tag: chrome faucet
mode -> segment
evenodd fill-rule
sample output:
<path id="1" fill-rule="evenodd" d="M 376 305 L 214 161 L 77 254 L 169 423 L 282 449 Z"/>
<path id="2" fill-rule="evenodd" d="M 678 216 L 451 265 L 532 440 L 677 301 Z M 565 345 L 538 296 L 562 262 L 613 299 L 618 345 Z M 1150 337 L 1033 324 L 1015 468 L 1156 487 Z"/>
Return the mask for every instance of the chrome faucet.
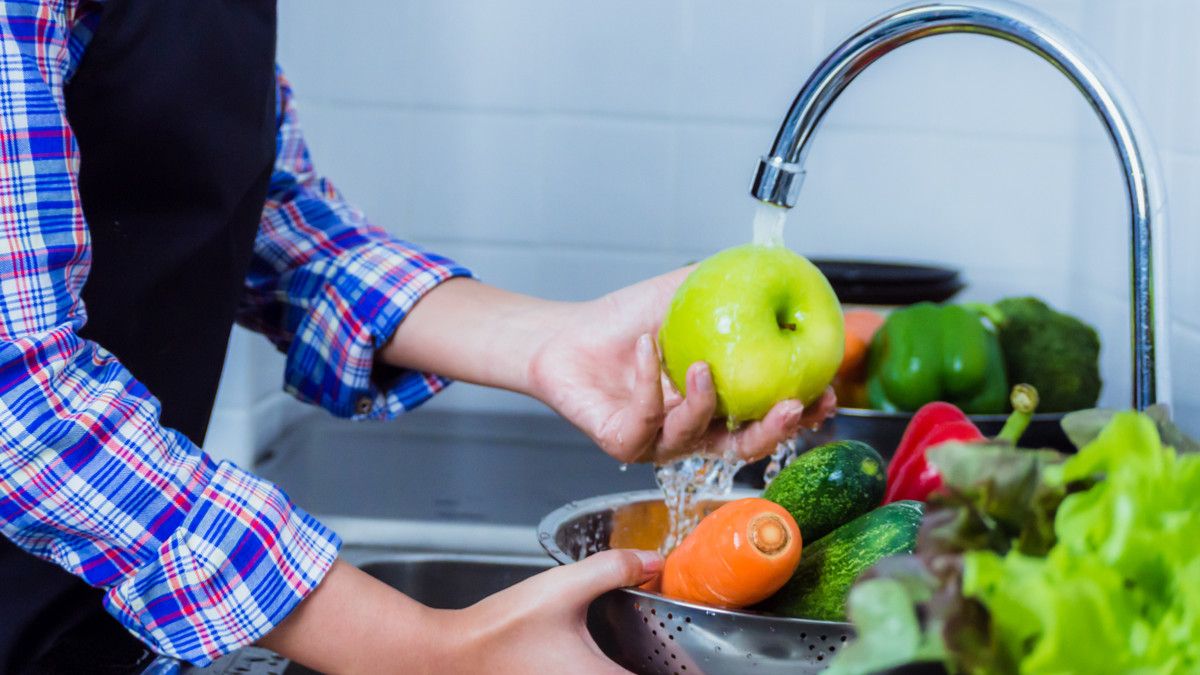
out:
<path id="1" fill-rule="evenodd" d="M 1132 356 L 1133 407 L 1141 409 L 1157 402 L 1165 403 L 1170 391 L 1166 349 L 1166 329 L 1165 310 L 1165 198 L 1153 149 L 1136 110 L 1114 76 L 1076 36 L 1049 18 L 1025 6 L 1003 0 L 971 0 L 967 2 L 923 2 L 901 6 L 869 22 L 839 45 L 817 68 L 799 92 L 778 133 L 771 152 L 760 161 L 750 194 L 763 202 L 786 208 L 794 206 L 804 178 L 804 165 L 812 138 L 826 112 L 845 88 L 865 68 L 895 48 L 924 37 L 948 33 L 973 33 L 996 37 L 1021 46 L 1039 55 L 1064 74 L 1086 98 L 1105 126 L 1123 169 L 1130 211 Z"/>

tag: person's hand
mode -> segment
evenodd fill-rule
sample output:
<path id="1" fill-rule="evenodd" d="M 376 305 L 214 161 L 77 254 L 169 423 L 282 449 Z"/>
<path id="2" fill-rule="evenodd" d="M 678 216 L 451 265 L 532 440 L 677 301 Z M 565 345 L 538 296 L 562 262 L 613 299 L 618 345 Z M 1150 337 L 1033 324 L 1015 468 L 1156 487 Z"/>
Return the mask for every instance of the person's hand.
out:
<path id="1" fill-rule="evenodd" d="M 413 309 L 378 354 L 382 362 L 527 394 L 543 401 L 590 436 L 607 453 L 623 462 L 661 462 L 698 451 L 721 456 L 731 451 L 748 460 L 759 458 L 806 426 L 813 427 L 834 413 L 835 399 L 831 389 L 808 409 L 798 401 L 779 402 L 764 418 L 732 432 L 713 418 L 716 399 L 708 366 L 694 363 L 687 374 L 686 396 L 682 396 L 662 373 L 655 338 L 674 292 L 691 269 L 685 268 L 620 290 L 593 301 L 580 303 L 552 302 L 504 291 L 469 279 L 451 279 L 428 293 Z"/>
<path id="2" fill-rule="evenodd" d="M 322 581 L 287 617 L 257 643 L 310 668 L 327 673 L 582 673 L 625 673 L 603 655 L 586 629 L 586 610 L 593 599 L 612 589 L 642 585 L 660 573 L 664 562 L 656 551 L 607 550 L 574 564 L 549 570 L 461 610 L 440 610 L 427 607 L 338 559 Z"/>
<path id="3" fill-rule="evenodd" d="M 490 674 L 561 673 L 623 673 L 627 672 L 605 657 L 591 637 L 586 626 L 587 608 L 594 599 L 610 590 L 640 585 L 655 577 L 662 569 L 663 559 L 654 551 L 610 550 L 595 554 L 580 562 L 549 570 L 489 597 L 465 610 L 444 611 L 434 617 L 439 634 L 454 638 L 442 647 L 450 649 L 436 658 L 440 672 L 486 672 Z"/>
<path id="4" fill-rule="evenodd" d="M 831 388 L 819 401 L 807 408 L 799 401 L 785 401 L 776 405 L 763 419 L 729 432 L 723 421 L 713 420 L 716 398 L 708 365 L 696 362 L 688 371 L 686 397 L 681 395 L 662 372 L 655 338 L 672 296 L 691 268 L 685 268 L 620 290 L 594 301 L 561 308 L 560 322 L 548 334 L 532 357 L 528 379 L 532 393 L 585 432 L 609 454 L 622 462 L 661 462 L 699 450 L 720 456 L 730 451 L 749 461 L 764 456 L 805 427 L 814 427 L 833 414 L 836 403 Z"/>

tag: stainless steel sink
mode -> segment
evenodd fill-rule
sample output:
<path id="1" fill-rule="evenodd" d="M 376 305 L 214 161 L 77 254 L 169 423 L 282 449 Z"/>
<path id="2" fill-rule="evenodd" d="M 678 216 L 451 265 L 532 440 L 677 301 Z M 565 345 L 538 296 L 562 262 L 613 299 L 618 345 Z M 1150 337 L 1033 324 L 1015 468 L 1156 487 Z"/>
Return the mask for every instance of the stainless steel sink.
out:
<path id="1" fill-rule="evenodd" d="M 417 410 L 394 422 L 373 424 L 335 420 L 321 412 L 298 421 L 281 434 L 254 468 L 258 474 L 282 486 L 294 501 L 338 532 L 348 546 L 389 547 L 393 550 L 516 555 L 541 554 L 534 527 L 545 514 L 567 502 L 602 494 L 655 487 L 651 466 L 634 465 L 624 469 L 566 421 L 549 415 L 471 414 Z"/>
<path id="2" fill-rule="evenodd" d="M 359 563 L 360 569 L 411 597 L 429 606 L 441 609 L 463 609 L 484 598 L 553 566 L 554 562 L 547 557 L 522 557 L 474 555 L 396 553 L 371 558 Z M 288 675 L 307 675 L 314 672 L 297 664 L 290 664 L 284 672 Z"/>
<path id="3" fill-rule="evenodd" d="M 396 554 L 360 565 L 362 570 L 411 597 L 429 606 L 441 609 L 459 609 L 467 607 L 484 598 L 553 566 L 554 562 L 547 557 L 523 557 L 435 554 Z"/>

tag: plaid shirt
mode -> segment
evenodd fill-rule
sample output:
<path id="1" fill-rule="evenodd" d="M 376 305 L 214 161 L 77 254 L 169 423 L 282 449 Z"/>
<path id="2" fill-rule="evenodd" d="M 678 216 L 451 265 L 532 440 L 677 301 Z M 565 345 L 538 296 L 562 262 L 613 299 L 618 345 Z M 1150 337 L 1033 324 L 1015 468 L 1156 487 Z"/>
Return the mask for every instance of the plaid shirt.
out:
<path id="1" fill-rule="evenodd" d="M 95 4 L 65 0 L 9 0 L 0 5 L 0 531 L 19 546 L 107 590 L 104 606 L 129 629 L 158 652 L 202 664 L 264 635 L 321 581 L 341 544 L 335 534 L 293 504 L 279 488 L 227 462 L 215 462 L 180 433 L 159 425 L 159 402 L 104 347 L 77 336 L 87 317 L 79 296 L 90 266 L 90 246 L 77 186 L 78 149 L 64 115 L 63 92 L 96 24 Z M 342 417 L 384 418 L 418 405 L 446 384 L 434 375 L 373 367 L 373 354 L 420 297 L 443 280 L 469 271 L 373 228 L 327 181 L 315 174 L 297 124 L 289 86 L 280 74 L 277 79 L 278 125 L 276 163 L 238 319 L 287 352 L 285 389 Z"/>

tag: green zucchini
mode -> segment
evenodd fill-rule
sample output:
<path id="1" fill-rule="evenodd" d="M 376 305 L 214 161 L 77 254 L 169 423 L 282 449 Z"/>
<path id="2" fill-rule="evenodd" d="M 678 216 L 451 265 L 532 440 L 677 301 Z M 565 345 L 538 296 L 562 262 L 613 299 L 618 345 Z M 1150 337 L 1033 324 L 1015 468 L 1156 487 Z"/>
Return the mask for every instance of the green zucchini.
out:
<path id="1" fill-rule="evenodd" d="M 797 522 L 804 542 L 815 542 L 841 525 L 879 506 L 885 494 L 886 472 L 883 459 L 870 445 L 859 441 L 847 440 L 819 446 L 795 458 L 765 489 L 764 498 L 783 506 Z"/>
<path id="2" fill-rule="evenodd" d="M 855 519 L 803 549 L 801 560 L 791 579 L 777 593 L 762 604 L 759 609 L 784 616 L 835 621 L 845 621 L 845 603 L 851 586 L 861 574 L 881 559 L 889 556 L 910 553 L 914 550 L 924 508 L 923 503 L 905 500 L 890 503 Z"/>

